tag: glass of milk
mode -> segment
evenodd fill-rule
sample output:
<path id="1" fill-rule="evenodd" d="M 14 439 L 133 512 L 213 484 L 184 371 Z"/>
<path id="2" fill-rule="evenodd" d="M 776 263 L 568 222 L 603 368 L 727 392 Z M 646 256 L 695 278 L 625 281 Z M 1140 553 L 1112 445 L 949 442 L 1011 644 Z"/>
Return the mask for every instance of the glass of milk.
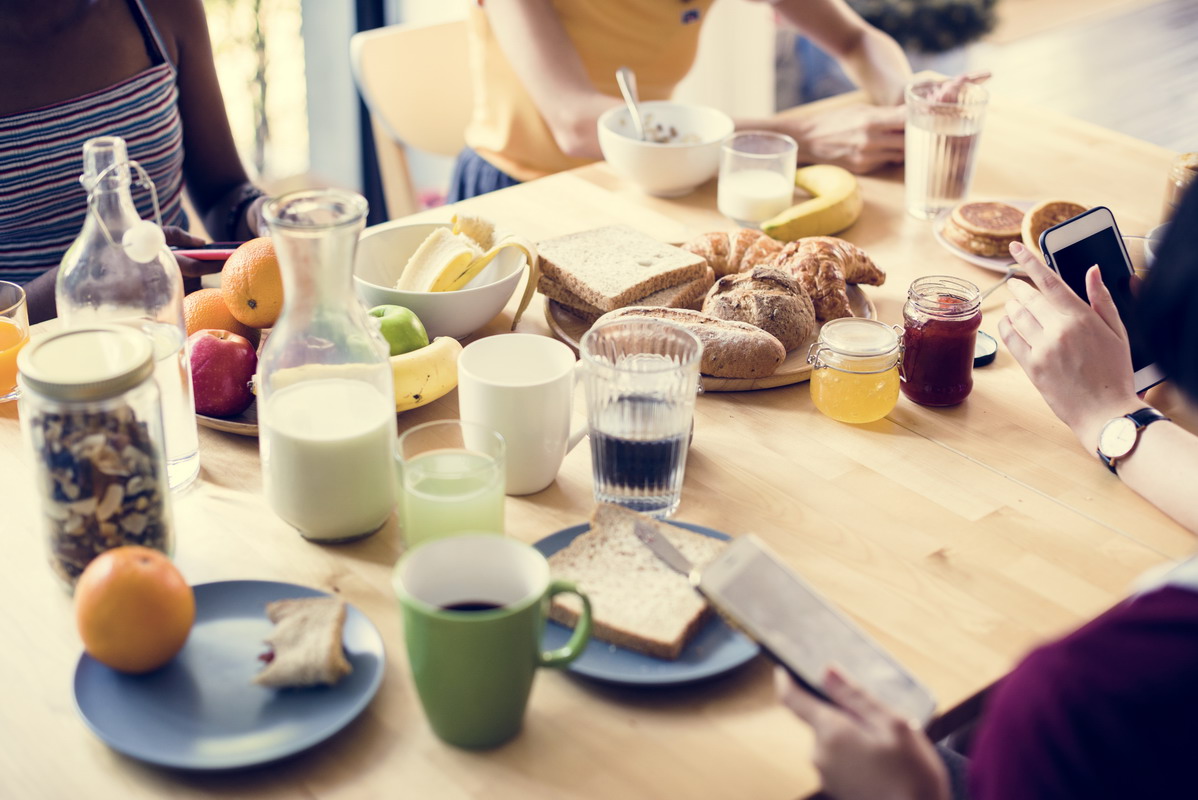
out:
<path id="1" fill-rule="evenodd" d="M 729 136 L 722 144 L 718 188 L 718 210 L 741 226 L 756 228 L 763 222 L 784 211 L 793 204 L 794 185 L 797 157 L 797 142 L 787 135 L 762 131 L 742 131 Z"/>

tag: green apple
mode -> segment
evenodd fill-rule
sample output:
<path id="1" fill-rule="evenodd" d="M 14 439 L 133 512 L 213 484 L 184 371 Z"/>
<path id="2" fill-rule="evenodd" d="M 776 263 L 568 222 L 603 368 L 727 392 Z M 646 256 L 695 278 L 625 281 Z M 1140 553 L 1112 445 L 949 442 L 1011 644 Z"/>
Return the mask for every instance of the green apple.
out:
<path id="1" fill-rule="evenodd" d="M 395 356 L 422 348 L 429 344 L 429 338 L 422 323 L 415 313 L 406 307 L 395 305 L 380 305 L 369 310 L 370 315 L 379 319 L 379 329 L 390 348 L 390 355 Z"/>

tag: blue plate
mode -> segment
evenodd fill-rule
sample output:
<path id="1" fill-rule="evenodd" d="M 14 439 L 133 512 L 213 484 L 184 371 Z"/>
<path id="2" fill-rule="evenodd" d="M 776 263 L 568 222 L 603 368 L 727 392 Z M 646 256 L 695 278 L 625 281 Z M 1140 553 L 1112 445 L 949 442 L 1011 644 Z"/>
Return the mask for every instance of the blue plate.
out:
<path id="1" fill-rule="evenodd" d="M 756 643 L 731 628 L 718 617 L 713 616 L 684 649 L 677 660 L 659 659 L 595 639 L 591 640 L 581 656 L 566 668 L 573 673 L 590 678 L 612 683 L 649 686 L 676 685 L 708 679 L 736 669 L 754 658 L 761 651 Z M 547 557 L 568 546 L 573 539 L 589 530 L 589 524 L 585 523 L 551 534 L 533 545 Z M 546 647 L 555 648 L 565 645 L 572 630 L 551 620 L 547 624 L 543 640 Z M 709 528 L 687 523 L 669 522 L 674 525 L 717 539 L 728 540 L 729 536 Z"/>
<path id="2" fill-rule="evenodd" d="M 138 676 L 118 673 L 84 654 L 77 665 L 74 681 L 75 704 L 88 726 L 113 748 L 129 756 L 160 766 L 198 770 L 221 770 L 256 765 L 297 753 L 330 737 L 356 718 L 375 695 L 383 676 L 385 660 L 382 638 L 370 620 L 353 606 L 348 606 L 342 641 L 354 671 L 333 687 L 279 690 L 264 688 L 251 682 L 263 665 L 258 656 L 267 650 L 263 641 L 273 626 L 265 614 L 265 604 L 279 599 L 327 596 L 318 590 L 288 583 L 244 580 L 195 585 L 196 619 L 186 646 L 174 660 L 155 672 Z"/>

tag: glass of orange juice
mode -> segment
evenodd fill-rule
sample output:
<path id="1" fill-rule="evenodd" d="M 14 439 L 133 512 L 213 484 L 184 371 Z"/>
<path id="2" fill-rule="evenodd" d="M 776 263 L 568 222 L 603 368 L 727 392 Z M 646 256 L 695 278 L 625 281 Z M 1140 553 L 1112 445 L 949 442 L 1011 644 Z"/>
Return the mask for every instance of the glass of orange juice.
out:
<path id="1" fill-rule="evenodd" d="M 7 281 L 0 281 L 0 402 L 7 402 L 16 399 L 20 393 L 17 384 L 17 356 L 21 349 L 29 340 L 30 334 L 25 292 L 21 286 Z"/>

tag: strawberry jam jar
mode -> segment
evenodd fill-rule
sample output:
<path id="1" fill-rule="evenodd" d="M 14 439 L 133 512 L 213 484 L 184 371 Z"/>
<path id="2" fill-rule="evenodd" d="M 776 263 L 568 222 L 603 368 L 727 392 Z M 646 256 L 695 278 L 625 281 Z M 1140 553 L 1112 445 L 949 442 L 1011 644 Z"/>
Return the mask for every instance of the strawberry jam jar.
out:
<path id="1" fill-rule="evenodd" d="M 974 283 L 950 276 L 930 276 L 917 279 L 911 284 L 904 310 L 903 354 L 901 376 L 901 390 L 906 397 L 919 404 L 930 406 L 951 406 L 962 402 L 969 394 L 973 386 L 972 374 L 975 339 L 981 322 L 980 291 Z"/>

